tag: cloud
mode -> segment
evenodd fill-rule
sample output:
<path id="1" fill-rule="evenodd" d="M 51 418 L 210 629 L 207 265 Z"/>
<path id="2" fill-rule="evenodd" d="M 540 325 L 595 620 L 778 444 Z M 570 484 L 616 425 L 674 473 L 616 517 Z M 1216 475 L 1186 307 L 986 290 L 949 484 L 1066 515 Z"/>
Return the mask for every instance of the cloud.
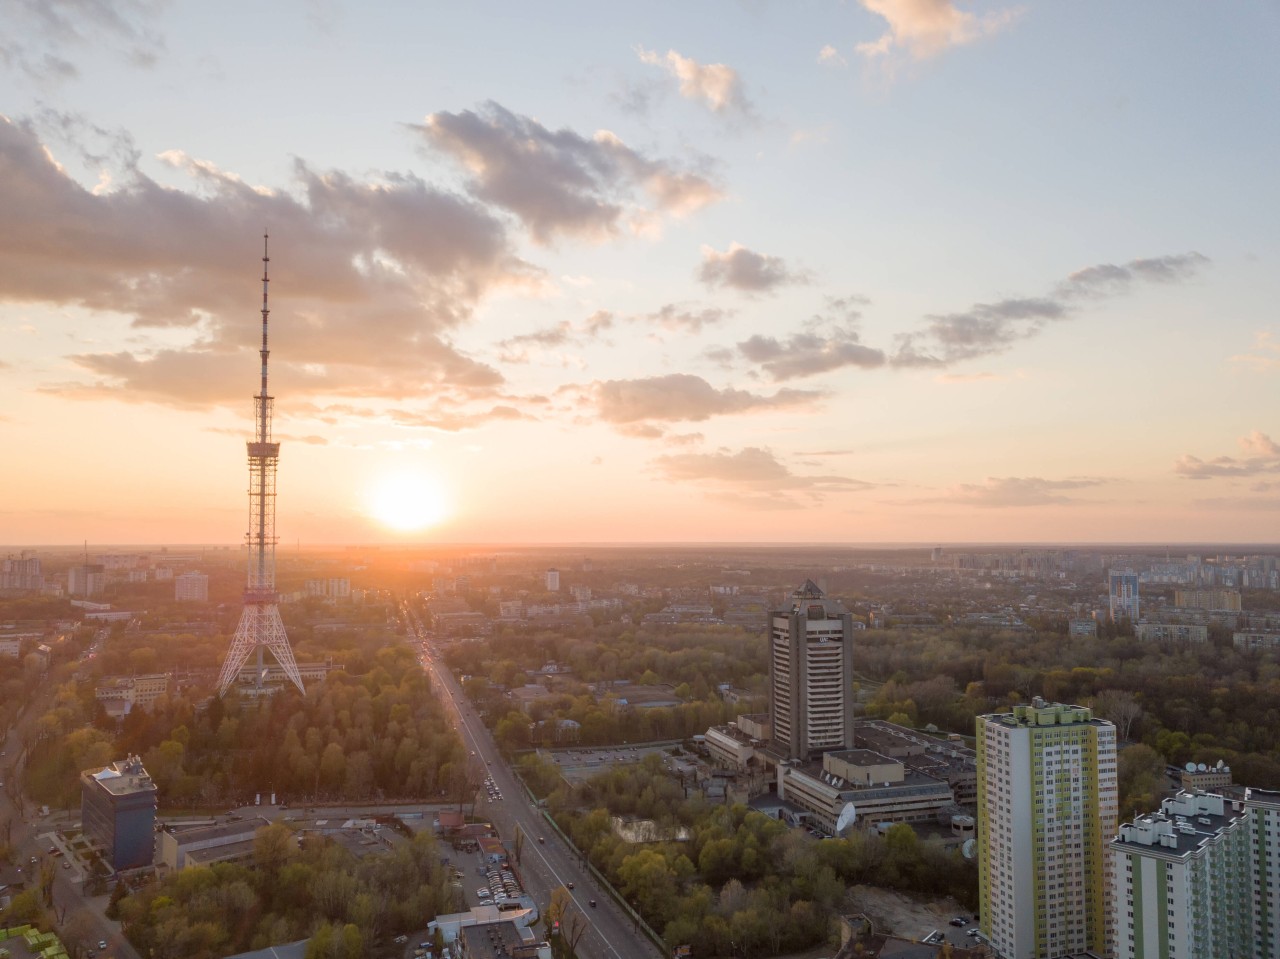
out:
<path id="1" fill-rule="evenodd" d="M 1099 264 L 1073 273 L 1049 294 L 1041 297 L 1003 299 L 992 303 L 979 303 L 962 312 L 927 316 L 924 329 L 899 336 L 891 362 L 896 367 L 944 367 L 963 361 L 1002 353 L 1019 341 L 1037 336 L 1049 323 L 1068 319 L 1086 303 L 1124 294 L 1140 283 L 1164 284 L 1184 281 L 1194 276 L 1210 260 L 1198 252 L 1136 260 L 1123 265 Z"/>
<path id="2" fill-rule="evenodd" d="M 802 504 L 791 494 L 802 493 L 810 502 L 822 501 L 827 494 L 854 492 L 875 488 L 875 484 L 839 475 L 810 475 L 796 474 L 769 450 L 757 447 L 747 447 L 735 452 L 725 450 L 709 453 L 664 454 L 653 461 L 654 468 L 670 481 L 697 483 L 736 500 L 739 504 L 760 508 L 795 508 Z"/>
<path id="3" fill-rule="evenodd" d="M 1006 377 L 990 372 L 978 372 L 970 374 L 940 373 L 935 378 L 935 382 L 946 384 L 966 384 L 973 383 L 1003 381 Z"/>
<path id="4" fill-rule="evenodd" d="M 722 198 L 721 190 L 705 175 L 678 167 L 670 161 L 650 159 L 626 146 L 615 134 L 601 130 L 589 139 L 567 129 L 552 131 L 533 119 L 514 113 L 491 101 L 478 111 L 432 113 L 418 129 L 431 146 L 459 162 L 472 177 L 470 188 L 476 197 L 514 213 L 538 243 L 546 244 L 563 235 L 602 241 L 616 234 L 624 214 L 629 214 L 634 229 L 643 229 L 656 214 L 682 217 Z M 647 197 L 648 205 L 637 202 L 637 194 Z"/>
<path id="5" fill-rule="evenodd" d="M 1209 258 L 1194 252 L 1133 260 L 1123 265 L 1103 264 L 1092 266 L 1073 273 L 1058 287 L 1057 296 L 1063 299 L 1108 297 L 1125 293 L 1138 281 L 1157 283 L 1174 283 L 1188 280 L 1210 262 Z"/>
<path id="6" fill-rule="evenodd" d="M 155 64 L 165 49 L 164 37 L 146 25 L 155 23 L 164 4 L 159 0 L 10 0 L 5 4 L 4 29 L 0 34 L 0 65 L 23 76 L 41 86 L 51 85 L 77 78 L 80 72 L 68 55 L 71 50 L 92 47 L 121 57 L 134 66 L 146 68 Z"/>
<path id="7" fill-rule="evenodd" d="M 884 18 L 888 24 L 888 30 L 876 40 L 857 44 L 856 49 L 860 55 L 870 58 L 885 57 L 900 49 L 916 60 L 931 57 L 949 48 L 970 43 L 1008 27 L 1021 15 L 1021 9 L 1015 8 L 994 11 L 980 17 L 958 8 L 952 0 L 859 0 L 865 9 Z"/>
<path id="8" fill-rule="evenodd" d="M 450 332 L 468 321 L 477 303 L 497 288 L 535 288 L 542 276 L 516 256 L 501 221 L 470 199 L 437 189 L 409 174 L 387 173 L 374 180 L 357 180 L 339 171 L 320 172 L 297 160 L 292 191 L 253 187 L 212 165 L 173 156 L 196 182 L 192 190 L 165 187 L 128 166 L 110 190 L 95 195 L 69 176 L 28 125 L 0 119 L 0 302 L 37 302 L 128 315 L 145 340 L 148 329 L 186 330 L 187 348 L 139 346 L 123 353 L 87 353 L 71 359 L 97 380 L 45 387 L 63 394 L 197 405 L 243 400 L 254 374 L 259 321 L 251 286 L 260 269 L 262 227 L 272 228 L 272 377 L 300 392 L 392 397 L 416 394 L 426 389 L 491 390 L 503 382 L 499 372 L 461 353 L 450 343 Z"/>
<path id="9" fill-rule="evenodd" d="M 1266 372 L 1280 368 L 1280 339 L 1271 331 L 1260 331 L 1255 334 L 1254 342 L 1247 353 L 1238 355 L 1232 356 L 1231 361 L 1242 365 L 1256 372 Z"/>
<path id="10" fill-rule="evenodd" d="M 650 422 L 704 421 L 714 416 L 763 410 L 810 406 L 824 395 L 817 391 L 782 389 L 770 397 L 732 388 L 718 389 L 700 377 L 689 374 L 669 374 L 639 379 L 597 381 L 588 389 L 600 419 L 616 426 L 643 423 L 651 427 Z"/>
<path id="11" fill-rule="evenodd" d="M 581 346 L 599 337 L 614 326 L 616 316 L 609 311 L 598 310 L 579 323 L 563 321 L 553 326 L 504 339 L 497 344 L 499 358 L 505 363 L 524 363 L 532 360 L 531 352 L 566 346 Z"/>
<path id="12" fill-rule="evenodd" d="M 682 309 L 674 304 L 666 304 L 657 311 L 634 318 L 644 323 L 672 332 L 695 334 L 701 332 L 705 327 L 717 325 L 733 315 L 733 311 L 720 308 Z"/>
<path id="13" fill-rule="evenodd" d="M 678 81 L 680 94 L 687 99 L 702 101 L 714 112 L 723 114 L 734 113 L 748 117 L 753 111 L 745 95 L 739 74 L 734 69 L 723 64 L 700 64 L 694 60 L 683 56 L 674 50 L 669 50 L 664 57 L 655 52 L 637 48 L 636 52 L 642 63 L 663 68 Z"/>
<path id="14" fill-rule="evenodd" d="M 827 44 L 822 47 L 819 52 L 817 58 L 818 63 L 830 66 L 839 67 L 847 66 L 847 61 L 834 46 Z"/>
<path id="15" fill-rule="evenodd" d="M 486 410 L 471 412 L 443 410 L 424 411 L 393 409 L 388 414 L 396 425 L 431 429 L 436 431 L 453 433 L 475 429 L 490 422 L 505 421 L 530 420 L 534 418 L 509 405 L 495 405 Z"/>
<path id="16" fill-rule="evenodd" d="M 746 359 L 757 364 L 777 382 L 814 375 L 850 366 L 865 369 L 879 368 L 888 362 L 884 351 L 861 344 L 857 323 L 860 313 L 857 307 L 865 303 L 865 299 L 853 297 L 827 299 L 828 312 L 837 314 L 836 318 L 820 315 L 813 318 L 803 331 L 793 334 L 784 340 L 758 334 L 736 344 L 738 351 Z"/>
<path id="17" fill-rule="evenodd" d="M 1238 441 L 1244 457 L 1220 456 L 1207 460 L 1188 454 L 1179 457 L 1174 466 L 1174 472 L 1188 479 L 1201 480 L 1223 477 L 1239 478 L 1280 472 L 1280 446 L 1266 434 L 1259 431 L 1254 431 Z"/>
<path id="18" fill-rule="evenodd" d="M 643 326 L 649 329 L 689 335 L 700 333 L 705 327 L 717 324 L 733 315 L 732 311 L 719 308 L 682 307 L 676 304 L 667 304 L 653 312 L 641 314 L 619 314 L 606 310 L 597 310 L 581 322 L 562 321 L 556 325 L 507 338 L 497 344 L 499 360 L 509 363 L 528 363 L 540 352 L 567 347 L 583 347 L 602 338 L 605 333 L 624 323 Z"/>
<path id="19" fill-rule="evenodd" d="M 1049 480 L 1037 477 L 990 477 L 982 484 L 960 484 L 941 497 L 915 501 L 920 502 L 940 502 L 974 506 L 982 508 L 1007 508 L 1055 505 L 1073 505 L 1085 501 L 1066 495 L 1062 492 L 1094 487 L 1108 483 L 1108 479 L 1092 477 L 1078 477 L 1059 480 Z"/>
<path id="20" fill-rule="evenodd" d="M 702 246 L 703 261 L 698 271 L 698 278 L 709 287 L 731 288 L 748 293 L 768 293 L 783 285 L 808 282 L 808 274 L 790 270 L 781 258 L 752 251 L 734 241 L 723 254 L 709 246 Z"/>
<path id="21" fill-rule="evenodd" d="M 1219 497 L 1215 498 L 1194 499 L 1192 503 L 1194 508 L 1227 511 L 1268 512 L 1280 510 L 1280 497 Z"/>

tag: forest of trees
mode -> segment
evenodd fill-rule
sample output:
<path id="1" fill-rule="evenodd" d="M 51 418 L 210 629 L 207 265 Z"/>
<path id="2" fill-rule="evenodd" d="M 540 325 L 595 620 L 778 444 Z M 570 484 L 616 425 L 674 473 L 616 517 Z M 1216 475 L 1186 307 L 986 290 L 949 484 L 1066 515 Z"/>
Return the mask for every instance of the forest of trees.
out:
<path id="1" fill-rule="evenodd" d="M 1175 646 L 1125 637 L 1064 637 L 1055 633 L 1020 633 L 954 629 L 939 631 L 868 631 L 858 637 L 856 661 L 862 673 L 886 681 L 869 707 L 877 715 L 899 714 L 913 723 L 934 723 L 941 728 L 973 735 L 975 716 L 1039 694 L 1049 700 L 1095 705 L 1100 715 L 1117 723 L 1123 737 L 1145 744 L 1170 763 L 1227 761 L 1237 782 L 1272 789 L 1280 788 L 1280 662 L 1273 653 L 1239 651 L 1229 645 L 1212 644 Z"/>
<path id="2" fill-rule="evenodd" d="M 737 713 L 765 707 L 763 697 L 754 704 L 729 704 L 716 692 L 720 683 L 761 691 L 767 670 L 764 638 L 731 627 L 690 627 L 673 631 L 636 631 L 626 626 L 608 625 L 564 633 L 502 634 L 486 642 L 463 643 L 448 649 L 445 659 L 456 675 L 470 677 L 464 689 L 488 722 L 500 746 L 510 754 L 539 742 L 539 729 L 553 728 L 558 721 L 570 720 L 578 724 L 577 742 L 586 746 L 687 738 L 733 718 Z M 668 708 L 632 709 L 619 707 L 618 700 L 626 695 L 625 687 L 597 697 L 586 684 L 620 680 L 647 685 L 668 684 L 681 705 Z M 556 674 L 556 695 L 533 703 L 526 714 L 504 696 L 504 691 L 531 682 L 529 672 L 553 662 L 569 671 Z"/>
<path id="3" fill-rule="evenodd" d="M 361 959 L 374 953 L 375 944 L 399 933 L 417 930 L 438 914 L 455 910 L 462 902 L 431 836 L 420 833 L 384 854 L 360 858 L 320 835 L 296 836 L 285 824 L 277 823 L 257 831 L 251 864 L 188 868 L 111 903 L 131 943 L 141 954 L 159 959 L 209 959 L 312 937 L 307 959 Z"/>
<path id="4" fill-rule="evenodd" d="M 34 800 L 65 808 L 79 802 L 78 771 L 132 753 L 140 755 L 159 788 L 162 806 L 228 805 L 251 801 L 255 792 L 272 791 L 295 800 L 357 800 L 395 798 L 454 799 L 473 791 L 465 752 L 409 646 L 394 646 L 375 651 L 364 675 L 336 672 L 301 696 L 289 688 L 261 704 L 232 696 L 211 699 L 201 711 L 186 697 L 161 698 L 151 713 L 135 709 L 117 726 L 97 710 L 91 684 L 66 683 L 30 732 L 27 790 Z M 58 750 L 38 749 L 41 741 L 60 741 Z"/>
<path id="5" fill-rule="evenodd" d="M 521 758 L 520 772 L 535 791 L 548 791 L 548 809 L 574 841 L 671 946 L 690 944 L 698 955 L 727 955 L 732 950 L 748 959 L 803 949 L 825 942 L 849 884 L 868 883 L 921 893 L 953 896 L 970 908 L 977 902 L 977 874 L 973 864 L 939 843 L 920 841 L 909 825 L 896 824 L 886 836 L 855 834 L 848 838 L 817 840 L 757 811 L 685 797 L 682 787 L 663 768 L 658 756 L 648 756 L 640 764 L 616 768 L 570 788 L 548 764 L 531 754 Z M 688 836 L 682 841 L 636 844 L 620 839 L 611 825 L 613 817 L 654 819 L 659 834 Z"/>

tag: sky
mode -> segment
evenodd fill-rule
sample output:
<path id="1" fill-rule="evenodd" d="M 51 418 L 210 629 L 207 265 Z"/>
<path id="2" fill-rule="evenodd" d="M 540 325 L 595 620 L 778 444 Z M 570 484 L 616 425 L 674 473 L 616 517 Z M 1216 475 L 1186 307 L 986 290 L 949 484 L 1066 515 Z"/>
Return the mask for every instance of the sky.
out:
<path id="1" fill-rule="evenodd" d="M 148 0 L 0 0 L 0 448 L 6 461 L 0 544 L 238 542 L 248 527 L 246 458 L 258 372 L 263 232 L 270 232 L 271 384 L 280 454 L 278 530 L 287 543 L 817 542 L 1260 542 L 1280 540 L 1280 268 L 1279 7 L 1264 3 L 900 0 L 595 3 L 188 2 Z"/>

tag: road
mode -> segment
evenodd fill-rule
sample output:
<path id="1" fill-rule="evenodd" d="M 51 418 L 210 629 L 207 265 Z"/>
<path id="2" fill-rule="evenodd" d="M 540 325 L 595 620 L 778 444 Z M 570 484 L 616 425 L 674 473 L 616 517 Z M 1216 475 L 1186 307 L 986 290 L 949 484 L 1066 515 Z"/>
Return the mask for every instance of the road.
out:
<path id="1" fill-rule="evenodd" d="M 549 825 L 541 812 L 530 802 L 519 780 L 502 758 L 488 730 L 479 719 L 450 671 L 445 667 L 413 610 L 406 603 L 403 608 L 408 624 L 421 647 L 423 666 L 443 700 L 461 737 L 474 758 L 478 780 L 486 774 L 493 777 L 504 799 L 496 802 L 485 800 L 481 807 L 507 841 L 514 837 L 517 825 L 526 836 L 518 868 L 529 892 L 544 915 L 553 890 L 573 882 L 573 909 L 587 924 L 587 930 L 577 946 L 581 959 L 653 959 L 664 956 L 598 884 L 565 841 Z"/>
<path id="2" fill-rule="evenodd" d="M 138 955 L 119 930 L 119 924 L 107 919 L 104 912 L 108 899 L 105 895 L 88 900 L 83 894 L 82 883 L 88 872 L 75 863 L 71 869 L 61 868 L 68 847 L 56 839 L 55 816 L 40 816 L 38 807 L 22 808 L 31 804 L 15 802 L 22 772 L 22 743 L 15 726 L 3 739 L 0 761 L 0 782 L 7 784 L 0 792 L 0 821 L 7 820 L 12 823 L 10 840 L 16 865 L 20 866 L 30 886 L 38 887 L 40 867 L 51 858 L 47 850 L 56 846 L 64 849 L 64 857 L 55 857 L 53 900 L 58 915 L 65 909 L 66 921 L 59 925 L 60 937 L 73 956 L 78 948 L 99 952 L 101 957 L 116 959 L 139 959 Z M 106 941 L 109 947 L 102 952 L 96 948 L 99 941 Z M 61 934 L 63 929 L 77 929 L 79 935 Z M 56 817 L 64 825 L 66 817 Z M 34 865 L 29 861 L 34 857 L 38 862 Z"/>

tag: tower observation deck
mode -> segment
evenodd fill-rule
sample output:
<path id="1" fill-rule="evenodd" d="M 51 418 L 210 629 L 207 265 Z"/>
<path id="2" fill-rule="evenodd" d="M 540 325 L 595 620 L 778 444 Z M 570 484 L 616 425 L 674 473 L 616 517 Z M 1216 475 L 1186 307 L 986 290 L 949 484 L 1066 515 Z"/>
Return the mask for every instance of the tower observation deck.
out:
<path id="1" fill-rule="evenodd" d="M 256 686 L 260 692 L 265 673 L 263 650 L 270 650 L 288 677 L 300 691 L 305 691 L 278 609 L 278 596 L 275 587 L 276 515 L 276 476 L 280 445 L 272 440 L 272 419 L 274 399 L 268 392 L 268 324 L 269 314 L 268 237 L 264 234 L 262 323 L 260 392 L 254 396 L 255 438 L 247 443 L 249 474 L 249 530 L 246 535 L 249 554 L 248 574 L 242 615 L 218 681 L 219 696 L 225 695 L 251 654 L 257 654 Z"/>

